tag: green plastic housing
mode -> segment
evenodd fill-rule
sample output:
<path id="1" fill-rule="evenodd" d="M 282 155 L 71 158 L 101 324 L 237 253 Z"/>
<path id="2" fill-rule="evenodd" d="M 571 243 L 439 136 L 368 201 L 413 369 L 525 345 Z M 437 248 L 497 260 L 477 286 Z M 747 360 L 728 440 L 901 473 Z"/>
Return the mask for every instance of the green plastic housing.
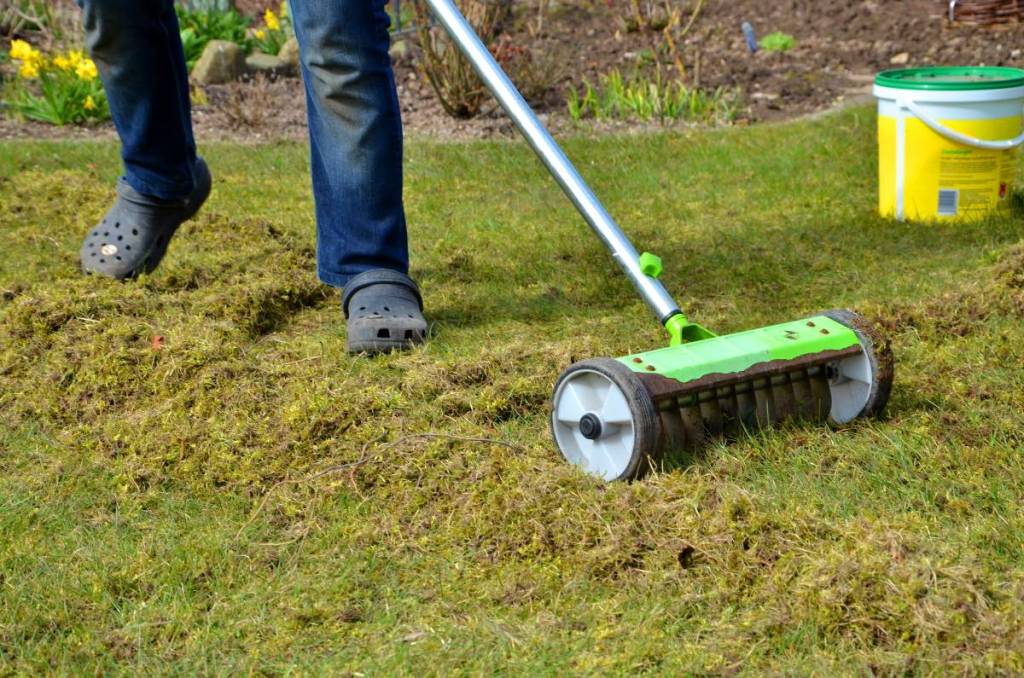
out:
<path id="1" fill-rule="evenodd" d="M 656 374 L 684 383 L 714 374 L 733 374 L 745 371 L 758 364 L 783 360 L 793 360 L 807 355 L 830 351 L 839 351 L 859 345 L 860 341 L 853 330 L 825 316 L 815 316 L 800 320 L 723 336 L 713 337 L 656 350 L 622 357 L 617 360 L 636 372 L 644 374 Z"/>
<path id="2" fill-rule="evenodd" d="M 926 91 L 970 91 L 1013 88 L 1024 86 L 1024 70 L 1010 67 L 951 67 L 928 67 L 903 69 L 884 71 L 878 74 L 874 84 L 895 89 Z"/>

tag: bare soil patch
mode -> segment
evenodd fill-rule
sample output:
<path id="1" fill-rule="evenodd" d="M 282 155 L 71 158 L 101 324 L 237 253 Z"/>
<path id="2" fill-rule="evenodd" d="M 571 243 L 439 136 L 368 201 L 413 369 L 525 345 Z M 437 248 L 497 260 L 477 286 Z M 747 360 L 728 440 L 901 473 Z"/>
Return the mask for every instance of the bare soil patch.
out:
<path id="1" fill-rule="evenodd" d="M 710 0 L 681 48 L 689 82 L 707 88 L 736 88 L 742 93 L 744 105 L 739 122 L 769 121 L 797 117 L 867 97 L 873 75 L 880 70 L 906 65 L 1024 65 L 1024 25 L 1007 25 L 988 28 L 950 25 L 945 18 L 945 0 L 781 0 L 769 4 L 756 0 Z M 661 40 L 659 32 L 626 30 L 629 0 L 602 0 L 598 2 L 552 2 L 538 30 L 536 4 L 532 1 L 519 5 L 502 38 L 546 61 L 550 86 L 533 104 L 557 132 L 574 127 L 565 113 L 566 88 L 592 82 L 615 68 L 626 74 L 634 72 Z M 270 83 L 247 82 L 205 88 L 206 101 L 195 107 L 195 122 L 199 138 L 256 141 L 303 138 L 306 130 L 301 80 L 286 79 Z M 511 135 L 512 125 L 494 108 L 468 121 L 447 117 L 415 64 L 415 35 L 396 36 L 408 46 L 405 55 L 396 59 L 396 77 L 405 125 L 410 134 L 452 139 Z M 3 119 L 0 123 L 0 137 L 92 136 L 113 133 L 112 125 L 88 129 L 57 129 Z M 779 30 L 793 36 L 797 44 L 790 52 L 748 52 L 740 25 L 749 20 L 760 37 Z M 652 125 L 634 122 L 584 124 L 589 131 L 644 129 Z M 264 3 L 250 0 L 238 3 L 243 10 L 256 14 Z M 239 115 L 240 104 L 248 109 Z"/>

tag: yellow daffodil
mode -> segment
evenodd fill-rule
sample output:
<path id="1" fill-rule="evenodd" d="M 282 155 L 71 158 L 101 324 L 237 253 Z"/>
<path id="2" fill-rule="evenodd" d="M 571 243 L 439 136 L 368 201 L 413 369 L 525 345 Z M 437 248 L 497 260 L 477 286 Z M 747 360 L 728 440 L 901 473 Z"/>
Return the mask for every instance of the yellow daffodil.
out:
<path id="1" fill-rule="evenodd" d="M 24 79 L 33 79 L 39 77 L 41 70 L 46 66 L 46 59 L 42 53 L 35 49 L 28 42 L 21 40 L 13 40 L 11 44 L 10 57 L 14 60 L 21 62 L 18 71 L 18 75 Z"/>
<path id="2" fill-rule="evenodd" d="M 265 31 L 261 29 L 257 29 L 254 34 L 257 39 L 262 40 L 266 37 L 266 31 Z"/>
<path id="3" fill-rule="evenodd" d="M 72 68 L 76 68 L 82 63 L 87 60 L 83 52 L 79 50 L 72 50 L 67 53 L 67 57 L 72 67 Z"/>
<path id="4" fill-rule="evenodd" d="M 51 60 L 54 66 L 63 71 L 70 71 L 74 70 L 74 65 L 69 57 L 65 55 L 58 55 Z"/>
<path id="5" fill-rule="evenodd" d="M 92 96 L 88 95 L 83 105 L 83 108 L 88 111 L 95 110 L 96 106 L 95 102 Z"/>
<path id="6" fill-rule="evenodd" d="M 11 42 L 10 55 L 11 59 L 25 62 L 34 61 L 40 56 L 38 52 L 32 48 L 30 44 L 23 40 L 16 39 Z"/>
<path id="7" fill-rule="evenodd" d="M 19 76 L 24 79 L 33 79 L 39 76 L 39 66 L 35 60 L 27 60 L 22 62 L 18 72 Z"/>
<path id="8" fill-rule="evenodd" d="M 264 21 L 267 27 L 271 31 L 275 31 L 280 30 L 280 23 L 277 17 L 272 10 L 268 8 L 264 15 Z"/>
<path id="9" fill-rule="evenodd" d="M 279 13 L 282 18 L 286 18 L 289 16 L 288 9 L 288 4 L 287 0 L 282 0 Z"/>
<path id="10" fill-rule="evenodd" d="M 78 78 L 84 81 L 90 81 L 95 80 L 98 75 L 98 72 L 94 62 L 90 59 L 86 58 L 79 62 L 75 69 L 76 74 Z"/>

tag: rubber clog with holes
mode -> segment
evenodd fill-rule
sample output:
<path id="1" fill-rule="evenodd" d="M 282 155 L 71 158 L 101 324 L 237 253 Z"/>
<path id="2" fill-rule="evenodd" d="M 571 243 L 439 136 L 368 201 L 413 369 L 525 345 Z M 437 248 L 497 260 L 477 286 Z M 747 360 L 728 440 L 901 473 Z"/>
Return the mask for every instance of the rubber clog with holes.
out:
<path id="1" fill-rule="evenodd" d="M 422 313 L 422 300 L 418 286 L 411 278 L 397 271 L 382 269 L 375 269 L 354 276 L 345 286 L 342 298 L 343 311 L 347 320 L 347 348 L 350 353 L 361 353 L 374 354 L 406 349 L 425 341 L 427 325 Z"/>
<path id="2" fill-rule="evenodd" d="M 209 170 L 202 158 L 197 158 L 195 173 L 196 185 L 191 196 L 181 201 L 162 201 L 139 193 L 122 178 L 118 183 L 116 202 L 99 223 L 87 234 L 80 251 L 80 261 L 83 272 L 99 274 L 121 280 L 132 278 L 155 270 L 166 253 L 170 241 L 181 224 L 194 216 L 210 194 L 212 182 Z"/>

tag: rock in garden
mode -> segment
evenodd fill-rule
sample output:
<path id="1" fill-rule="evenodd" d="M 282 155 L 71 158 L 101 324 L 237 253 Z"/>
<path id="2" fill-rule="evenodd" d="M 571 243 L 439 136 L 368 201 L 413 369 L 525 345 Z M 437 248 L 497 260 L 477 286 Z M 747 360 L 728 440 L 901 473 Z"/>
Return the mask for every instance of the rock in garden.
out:
<path id="1" fill-rule="evenodd" d="M 290 64 L 286 63 L 277 56 L 259 52 L 255 52 L 245 59 L 246 70 L 250 73 L 262 73 L 269 76 L 282 76 L 289 75 L 294 71 L 294 67 Z"/>
<path id="2" fill-rule="evenodd" d="M 213 40 L 208 43 L 199 59 L 194 66 L 191 76 L 195 83 L 206 85 L 222 84 L 236 80 L 246 72 L 246 58 L 243 49 L 238 45 L 230 41 Z"/>
<path id="3" fill-rule="evenodd" d="M 909 61 L 911 55 L 907 52 L 903 52 L 894 56 L 890 59 L 890 63 L 894 65 L 906 65 Z"/>
<path id="4" fill-rule="evenodd" d="M 282 46 L 277 55 L 280 60 L 286 64 L 292 66 L 297 72 L 300 62 L 300 55 L 298 42 L 295 37 L 290 37 Z"/>

